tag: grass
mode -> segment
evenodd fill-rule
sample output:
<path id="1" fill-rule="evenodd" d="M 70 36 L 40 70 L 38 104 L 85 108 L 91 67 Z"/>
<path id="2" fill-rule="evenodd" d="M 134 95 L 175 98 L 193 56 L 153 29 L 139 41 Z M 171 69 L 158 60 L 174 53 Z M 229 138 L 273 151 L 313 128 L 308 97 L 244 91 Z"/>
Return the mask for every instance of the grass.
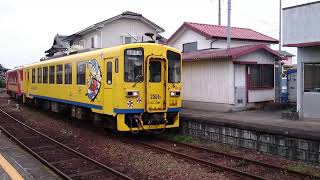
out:
<path id="1" fill-rule="evenodd" d="M 196 140 L 194 140 L 193 137 L 185 135 L 175 135 L 173 139 L 178 142 L 185 143 L 192 143 Z"/>
<path id="2" fill-rule="evenodd" d="M 300 163 L 296 163 L 298 164 L 292 164 L 288 165 L 287 169 L 288 168 L 290 170 L 296 171 L 304 173 L 311 174 L 318 176 L 320 176 L 320 173 L 318 168 L 315 168 L 311 166 L 302 164 Z"/>

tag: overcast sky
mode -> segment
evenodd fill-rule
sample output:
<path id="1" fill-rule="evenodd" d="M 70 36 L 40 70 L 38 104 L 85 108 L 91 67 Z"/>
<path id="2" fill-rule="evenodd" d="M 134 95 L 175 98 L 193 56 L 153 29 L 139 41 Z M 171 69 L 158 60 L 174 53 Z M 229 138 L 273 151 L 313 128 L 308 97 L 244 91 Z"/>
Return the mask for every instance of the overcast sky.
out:
<path id="1" fill-rule="evenodd" d="M 184 21 L 213 24 L 217 24 L 218 4 L 218 0 L 132 0 L 64 0 L 0 0 L 0 63 L 9 68 L 38 61 L 44 55 L 44 51 L 50 48 L 52 44 L 54 36 L 58 33 L 64 35 L 69 35 L 98 22 L 117 15 L 125 11 L 131 11 L 140 13 L 145 17 L 167 30 L 162 35 L 168 38 Z M 257 31 L 278 39 L 279 13 L 279 0 L 232 0 L 232 16 L 231 25 L 235 27 L 241 27 L 250 28 Z M 314 1 L 310 0 L 283 0 L 283 7 L 291 6 Z M 222 25 L 227 25 L 227 0 L 222 0 Z M 295 49 L 287 49 L 291 52 L 295 53 Z"/>

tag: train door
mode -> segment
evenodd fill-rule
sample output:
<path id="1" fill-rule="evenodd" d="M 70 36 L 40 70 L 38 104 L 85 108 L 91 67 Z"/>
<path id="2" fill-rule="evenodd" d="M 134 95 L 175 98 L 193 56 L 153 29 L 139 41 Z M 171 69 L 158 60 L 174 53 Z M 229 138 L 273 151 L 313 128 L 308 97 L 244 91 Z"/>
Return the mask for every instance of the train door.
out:
<path id="1" fill-rule="evenodd" d="M 113 111 L 113 87 L 114 81 L 113 83 L 114 67 L 113 69 L 114 65 L 113 66 L 114 59 L 112 58 L 107 58 L 109 59 L 105 59 L 105 75 L 106 79 L 104 91 L 104 110 L 109 113 Z"/>
<path id="2" fill-rule="evenodd" d="M 26 86 L 22 88 L 26 91 L 22 93 L 26 93 L 27 96 L 29 96 L 30 81 L 30 72 L 29 71 L 31 70 L 27 69 L 25 75 L 25 82 L 27 83 L 24 83 L 25 85 Z"/>
<path id="3" fill-rule="evenodd" d="M 165 94 L 166 89 L 165 84 L 166 86 L 166 63 L 165 59 L 155 58 L 149 58 L 147 62 L 147 73 L 146 77 L 147 82 L 146 91 L 146 100 L 147 98 L 146 108 L 148 112 L 162 112 L 166 110 L 166 92 Z"/>

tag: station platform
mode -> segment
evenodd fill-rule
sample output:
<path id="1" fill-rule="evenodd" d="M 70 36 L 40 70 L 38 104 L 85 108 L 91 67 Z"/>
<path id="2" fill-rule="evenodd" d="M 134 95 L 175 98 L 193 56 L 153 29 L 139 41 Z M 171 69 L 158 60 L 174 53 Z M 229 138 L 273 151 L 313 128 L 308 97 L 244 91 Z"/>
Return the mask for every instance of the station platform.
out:
<path id="1" fill-rule="evenodd" d="M 21 179 L 30 180 L 57 180 L 62 179 L 31 155 L 22 149 L 9 139 L 0 131 L 0 180 L 23 180 Z"/>
<path id="2" fill-rule="evenodd" d="M 221 126 L 232 127 L 242 129 L 249 129 L 255 131 L 281 135 L 292 137 L 305 139 L 319 141 L 320 139 L 320 119 L 289 120 L 285 119 L 281 119 L 281 111 L 268 110 L 262 111 L 246 111 L 226 113 L 217 112 L 186 109 L 182 109 L 181 116 L 182 120 L 190 120 L 195 121 L 201 123 L 201 122 Z"/>

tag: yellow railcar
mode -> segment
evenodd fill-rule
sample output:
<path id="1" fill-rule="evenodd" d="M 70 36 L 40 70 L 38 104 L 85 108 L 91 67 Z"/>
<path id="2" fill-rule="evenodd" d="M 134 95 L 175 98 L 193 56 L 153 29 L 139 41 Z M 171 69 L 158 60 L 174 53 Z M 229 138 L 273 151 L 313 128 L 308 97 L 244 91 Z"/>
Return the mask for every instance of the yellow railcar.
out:
<path id="1" fill-rule="evenodd" d="M 105 123 L 104 125 L 119 131 L 133 131 L 172 128 L 179 126 L 179 113 L 181 109 L 181 55 L 179 51 L 168 46 L 152 43 L 135 43 L 81 53 L 48 60 L 24 66 L 23 71 L 25 77 L 23 83 L 23 87 L 24 101 L 31 101 L 53 111 L 58 112 L 64 110 L 68 110 L 73 117 L 81 119 L 89 115 L 97 121 Z"/>

